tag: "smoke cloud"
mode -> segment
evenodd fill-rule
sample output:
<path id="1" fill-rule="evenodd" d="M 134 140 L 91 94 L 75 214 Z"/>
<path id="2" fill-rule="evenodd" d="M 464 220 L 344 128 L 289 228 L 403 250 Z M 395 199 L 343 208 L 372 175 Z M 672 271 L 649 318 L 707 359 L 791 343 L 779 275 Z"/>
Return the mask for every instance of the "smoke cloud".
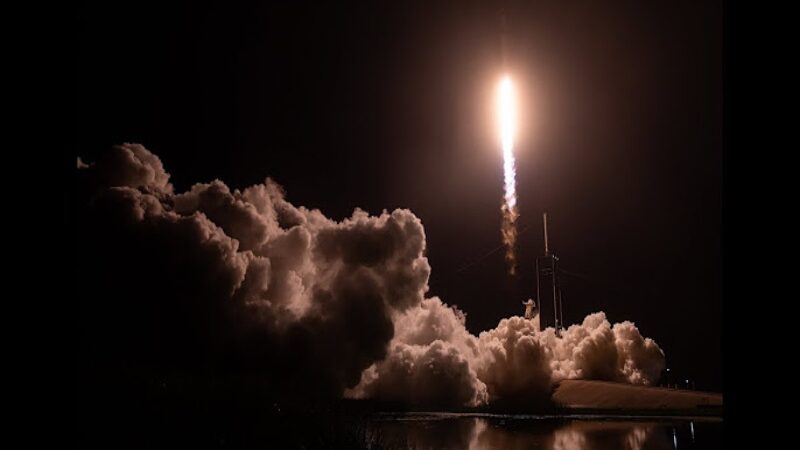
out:
<path id="1" fill-rule="evenodd" d="M 326 218 L 321 212 L 289 204 L 281 187 L 270 179 L 242 190 L 229 188 L 220 180 L 197 184 L 184 193 L 176 193 L 159 158 L 138 143 L 116 146 L 90 165 L 77 159 L 78 263 L 83 362 L 88 366 L 134 366 L 144 371 L 180 371 L 213 375 L 230 374 L 254 380 L 274 395 L 332 398 L 344 396 L 452 407 L 535 401 L 548 396 L 553 383 L 566 378 L 590 378 L 644 384 L 655 382 L 664 365 L 664 354 L 652 340 L 643 338 L 632 322 L 611 325 L 603 313 L 595 313 L 557 336 L 552 328 L 537 332 L 530 321 L 517 316 L 501 320 L 497 327 L 474 336 L 465 329 L 466 314 L 436 297 L 426 297 L 431 269 L 425 256 L 425 233 L 421 222 L 411 211 L 400 209 L 374 216 L 358 209 L 342 222 Z"/>

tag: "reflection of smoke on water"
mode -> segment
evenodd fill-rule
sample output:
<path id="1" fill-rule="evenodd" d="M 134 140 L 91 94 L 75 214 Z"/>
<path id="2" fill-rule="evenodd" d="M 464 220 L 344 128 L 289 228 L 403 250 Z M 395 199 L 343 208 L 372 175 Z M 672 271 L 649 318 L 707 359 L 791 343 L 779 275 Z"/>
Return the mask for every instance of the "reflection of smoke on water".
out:
<path id="1" fill-rule="evenodd" d="M 655 424 L 647 423 L 601 421 L 597 422 L 574 421 L 554 429 L 528 425 L 515 431 L 502 427 L 483 426 L 482 433 L 476 434 L 470 445 L 470 450 L 480 450 L 498 448 L 510 449 L 539 448 L 554 450 L 603 450 L 610 449 L 643 450 L 669 449 L 673 448 L 668 439 L 661 433 L 656 432 L 658 428 Z M 475 419 L 480 423 L 483 419 Z M 481 426 L 476 423 L 476 428 Z"/>
<path id="2" fill-rule="evenodd" d="M 550 448 L 552 434 L 557 430 L 559 424 L 549 421 L 541 422 L 537 421 L 535 426 L 531 427 L 529 421 L 508 419 L 492 419 L 474 418 L 475 430 L 468 448 L 472 450 L 497 449 L 509 449 Z"/>
<path id="3" fill-rule="evenodd" d="M 586 437 L 584 433 L 578 430 L 567 427 L 556 431 L 553 436 L 553 440 L 551 448 L 554 450 L 566 450 L 583 449 L 587 448 L 586 441 Z"/>
<path id="4" fill-rule="evenodd" d="M 366 448 L 373 450 L 394 449 L 452 449 L 487 450 L 500 449 L 509 450 L 524 449 L 571 450 L 651 450 L 674 449 L 670 432 L 672 426 L 657 423 L 606 421 L 575 421 L 529 420 L 510 417 L 503 418 L 451 417 L 427 417 L 399 417 L 375 420 L 368 426 L 369 430 L 364 435 Z"/>
<path id="5" fill-rule="evenodd" d="M 636 427 L 630 430 L 630 431 L 626 437 L 627 448 L 633 450 L 641 450 L 643 446 L 649 435 L 651 435 L 653 431 L 653 427 L 641 426 L 643 427 Z"/>

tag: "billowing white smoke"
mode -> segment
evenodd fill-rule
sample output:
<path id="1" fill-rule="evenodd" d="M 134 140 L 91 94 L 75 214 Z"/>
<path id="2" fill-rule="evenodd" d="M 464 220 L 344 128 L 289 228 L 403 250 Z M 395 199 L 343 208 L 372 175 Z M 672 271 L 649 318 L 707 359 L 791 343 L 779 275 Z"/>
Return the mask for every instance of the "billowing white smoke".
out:
<path id="1" fill-rule="evenodd" d="M 357 209 L 350 218 L 337 223 L 318 212 L 287 203 L 281 188 L 270 180 L 243 190 L 232 190 L 219 180 L 193 186 L 189 191 L 176 194 L 158 157 L 139 145 L 127 144 L 114 148 L 93 165 L 78 161 L 80 234 L 86 253 L 81 273 L 92 274 L 98 278 L 84 283 L 83 324 L 98 356 L 123 355 L 156 366 L 163 363 L 221 367 L 265 377 L 275 389 L 317 395 L 383 399 L 444 406 L 475 406 L 510 399 L 535 399 L 547 395 L 553 382 L 566 378 L 593 378 L 645 384 L 655 381 L 664 365 L 663 353 L 651 339 L 644 339 L 630 321 L 611 326 L 603 313 L 592 314 L 557 337 L 551 328 L 537 333 L 530 322 L 518 316 L 502 320 L 496 328 L 474 336 L 465 329 L 465 314 L 435 297 L 425 298 L 430 270 L 425 254 L 425 234 L 420 220 L 410 211 L 400 209 L 374 216 Z"/>
<path id="2" fill-rule="evenodd" d="M 412 308 L 395 320 L 395 335 L 388 358 L 369 368 L 356 388 L 347 391 L 347 395 L 358 398 L 379 398 L 397 400 L 413 395 L 418 403 L 441 404 L 441 398 L 419 398 L 443 376 L 458 381 L 451 388 L 454 395 L 447 404 L 473 406 L 495 401 L 510 403 L 542 402 L 548 397 L 553 383 L 565 379 L 593 379 L 648 384 L 657 380 L 664 365 L 664 354 L 652 339 L 643 338 L 631 322 L 618 323 L 612 327 L 602 312 L 589 315 L 581 325 L 572 325 L 558 337 L 552 327 L 540 332 L 535 330 L 532 321 L 516 316 L 501 320 L 497 327 L 474 336 L 465 329 L 465 314 L 454 307 L 448 307 L 436 297 L 425 299 L 418 308 Z M 428 378 L 417 375 L 423 370 Z"/>

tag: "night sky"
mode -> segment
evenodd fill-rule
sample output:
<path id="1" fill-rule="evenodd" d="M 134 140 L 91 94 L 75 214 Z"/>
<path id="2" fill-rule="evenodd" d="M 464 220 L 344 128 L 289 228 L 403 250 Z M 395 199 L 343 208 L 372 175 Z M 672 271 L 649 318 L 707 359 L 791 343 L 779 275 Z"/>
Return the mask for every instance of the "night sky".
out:
<path id="1" fill-rule="evenodd" d="M 502 162 L 494 118 L 493 91 L 503 71 L 501 45 L 501 6 L 492 2 L 398 2 L 368 6 L 321 4 L 231 6 L 220 2 L 147 5 L 140 2 L 84 2 L 77 14 L 78 37 L 75 141 L 83 161 L 91 161 L 116 143 L 139 142 L 160 157 L 178 191 L 218 178 L 233 188 L 243 188 L 271 177 L 286 188 L 288 200 L 341 220 L 358 207 L 373 213 L 409 207 L 424 223 L 431 268 L 430 293 L 464 310 L 472 333 L 494 327 L 501 318 L 522 313 L 521 301 L 534 294 L 533 257 L 543 252 L 541 212 L 549 212 L 551 247 L 571 275 L 565 279 L 564 313 L 567 323 L 575 323 L 591 312 L 604 310 L 612 322 L 630 320 L 661 346 L 674 373 L 696 380 L 697 389 L 722 390 L 721 326 L 722 8 L 720 2 L 671 1 L 647 2 L 506 2 L 509 71 L 520 92 L 521 123 L 516 152 L 521 235 L 518 242 L 521 277 L 510 281 L 500 245 Z"/>

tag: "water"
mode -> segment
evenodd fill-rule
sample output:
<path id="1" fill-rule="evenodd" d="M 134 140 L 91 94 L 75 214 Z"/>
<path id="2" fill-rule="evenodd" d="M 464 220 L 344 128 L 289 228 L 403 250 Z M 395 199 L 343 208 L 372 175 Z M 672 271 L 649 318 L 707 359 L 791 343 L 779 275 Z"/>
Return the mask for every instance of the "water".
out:
<path id="1" fill-rule="evenodd" d="M 593 450 L 717 449 L 722 448 L 722 423 L 721 419 L 697 418 L 675 419 L 641 418 L 604 418 L 588 416 L 565 418 L 534 416 L 503 415 L 421 414 L 386 414 L 372 417 L 361 422 L 359 435 L 360 446 L 371 450 L 398 449 L 448 449 L 490 450 L 501 449 Z"/>

